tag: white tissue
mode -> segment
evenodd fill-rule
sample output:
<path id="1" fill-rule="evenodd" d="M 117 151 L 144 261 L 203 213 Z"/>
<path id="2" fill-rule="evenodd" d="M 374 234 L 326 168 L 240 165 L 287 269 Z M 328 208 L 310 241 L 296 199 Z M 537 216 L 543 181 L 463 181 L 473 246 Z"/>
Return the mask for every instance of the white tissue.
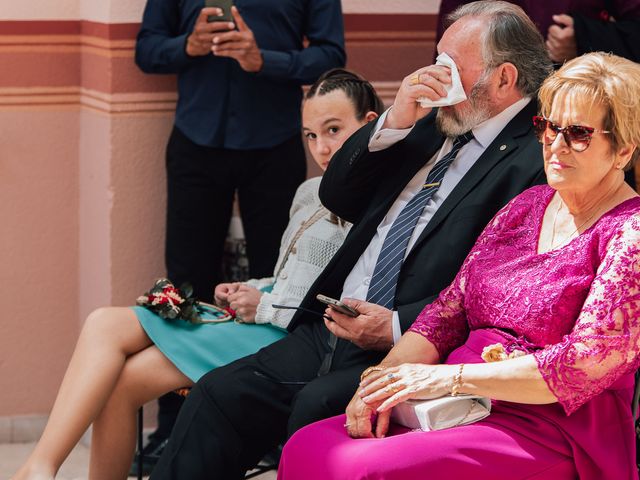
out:
<path id="1" fill-rule="evenodd" d="M 419 97 L 417 101 L 420 103 L 421 107 L 426 108 L 454 105 L 467 99 L 467 97 L 462 86 L 458 70 L 456 64 L 450 56 L 443 52 L 436 59 L 436 65 L 443 65 L 449 67 L 451 71 L 451 84 L 445 87 L 447 91 L 447 96 L 443 98 L 433 101 L 425 97 Z"/>

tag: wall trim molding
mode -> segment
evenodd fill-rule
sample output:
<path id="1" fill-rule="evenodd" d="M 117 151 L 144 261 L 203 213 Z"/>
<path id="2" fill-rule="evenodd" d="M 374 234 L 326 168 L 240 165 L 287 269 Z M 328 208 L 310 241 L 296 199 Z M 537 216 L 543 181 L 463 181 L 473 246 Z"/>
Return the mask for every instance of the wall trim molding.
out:
<path id="1" fill-rule="evenodd" d="M 0 110 L 38 110 L 65 107 L 85 108 L 108 114 L 157 113 L 174 113 L 177 96 L 176 92 L 122 93 L 110 94 L 81 87 L 27 87 L 23 88 L 0 88 Z"/>
<path id="2" fill-rule="evenodd" d="M 77 20 L 6 20 L 0 21 L 0 36 L 70 35 L 82 35 L 98 37 L 113 40 L 134 40 L 140 27 L 140 22 L 116 23 L 105 23 L 79 19 Z M 365 31 L 369 32 L 374 31 L 376 35 L 380 32 L 397 31 L 413 31 L 420 32 L 435 31 L 437 23 L 437 15 L 433 13 L 416 14 L 404 13 L 394 14 L 382 13 L 344 13 L 345 32 Z"/>
<path id="3" fill-rule="evenodd" d="M 107 114 L 165 114 L 173 111 L 176 99 L 176 80 L 174 75 L 144 75 L 133 62 L 136 36 L 140 23 L 107 24 L 84 20 L 34 20 L 30 21 L 0 21 L 0 63 L 8 66 L 0 80 L 0 110 L 67 109 L 80 107 Z M 366 75 L 378 89 L 386 103 L 393 99 L 401 77 L 421 65 L 422 59 L 429 56 L 435 42 L 435 28 L 437 17 L 432 14 L 364 14 L 345 14 L 345 34 L 350 66 Z"/>
<path id="4" fill-rule="evenodd" d="M 77 86 L 70 87 L 10 87 L 0 88 L 0 111 L 9 111 L 77 109 L 83 108 L 110 115 L 127 114 L 174 114 L 178 94 L 174 91 L 128 93 L 117 93 L 111 94 Z M 392 103 L 401 81 L 372 81 L 373 86 L 386 104 Z"/>

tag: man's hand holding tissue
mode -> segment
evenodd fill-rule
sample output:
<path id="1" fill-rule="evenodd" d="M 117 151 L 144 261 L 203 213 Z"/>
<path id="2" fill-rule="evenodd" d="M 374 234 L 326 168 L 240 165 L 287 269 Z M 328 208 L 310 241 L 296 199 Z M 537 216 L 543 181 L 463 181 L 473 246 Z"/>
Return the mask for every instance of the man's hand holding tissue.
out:
<path id="1" fill-rule="evenodd" d="M 411 128 L 417 121 L 430 113 L 432 107 L 453 105 L 465 100 L 466 96 L 461 83 L 456 64 L 446 53 L 441 53 L 436 60 L 436 64 L 421 68 L 404 78 L 398 91 L 392 107 L 386 117 L 383 128 L 400 129 Z"/>
<path id="2" fill-rule="evenodd" d="M 410 128 L 421 118 L 427 115 L 432 110 L 429 108 L 422 108 L 418 102 L 418 98 L 425 97 L 435 100 L 446 97 L 447 93 L 445 86 L 451 83 L 450 69 L 444 66 L 432 65 L 418 70 L 404 78 L 395 98 L 394 103 L 386 118 L 383 128 L 400 129 Z"/>

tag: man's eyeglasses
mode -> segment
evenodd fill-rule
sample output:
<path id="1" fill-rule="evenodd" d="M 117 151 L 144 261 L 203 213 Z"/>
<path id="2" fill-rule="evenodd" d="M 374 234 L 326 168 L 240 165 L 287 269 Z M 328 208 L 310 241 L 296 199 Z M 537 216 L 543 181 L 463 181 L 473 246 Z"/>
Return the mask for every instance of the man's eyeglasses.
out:
<path id="1" fill-rule="evenodd" d="M 589 146 L 594 133 L 612 133 L 611 131 L 599 130 L 591 127 L 579 125 L 570 125 L 565 127 L 561 127 L 549 120 L 541 116 L 534 116 L 533 121 L 534 129 L 539 140 L 543 144 L 549 146 L 555 141 L 558 134 L 562 134 L 567 145 L 573 150 L 577 152 L 584 152 Z"/>

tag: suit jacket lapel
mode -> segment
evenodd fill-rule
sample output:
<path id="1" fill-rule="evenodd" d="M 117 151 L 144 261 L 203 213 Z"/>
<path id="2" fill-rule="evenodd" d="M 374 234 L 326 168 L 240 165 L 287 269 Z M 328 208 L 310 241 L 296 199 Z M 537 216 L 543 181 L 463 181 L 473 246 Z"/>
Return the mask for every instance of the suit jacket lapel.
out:
<path id="1" fill-rule="evenodd" d="M 504 128 L 460 181 L 438 209 L 421 234 L 413 248 L 426 239 L 433 231 L 449 214 L 471 190 L 475 188 L 488 173 L 491 169 L 518 148 L 518 138 L 527 134 L 531 129 L 531 118 L 535 114 L 536 102 L 533 100 L 517 114 L 508 126 Z"/>
<path id="2" fill-rule="evenodd" d="M 409 145 L 407 150 L 409 158 L 401 160 L 397 178 L 388 179 L 372 198 L 372 207 L 366 215 L 365 223 L 369 223 L 373 217 L 378 220 L 374 223 L 376 229 L 393 204 L 404 189 L 407 184 L 441 147 L 444 139 L 435 127 L 435 123 L 431 118 L 431 121 L 421 122 L 416 125 L 410 135 L 405 140 Z M 400 156 L 406 152 L 399 152 Z"/>
<path id="3" fill-rule="evenodd" d="M 353 227 L 343 246 L 333 258 L 331 263 L 338 263 L 339 267 L 333 268 L 333 272 L 340 272 L 343 280 L 374 236 L 378 227 L 393 204 L 409 182 L 442 145 L 444 138 L 437 130 L 433 120 L 436 116 L 430 116 L 419 122 L 405 140 L 409 145 L 397 155 L 407 154 L 406 158 L 401 158 L 398 175 L 385 181 L 382 187 L 378 189 L 371 199 L 371 206 L 360 221 Z M 326 268 L 325 272 L 331 269 Z"/>

